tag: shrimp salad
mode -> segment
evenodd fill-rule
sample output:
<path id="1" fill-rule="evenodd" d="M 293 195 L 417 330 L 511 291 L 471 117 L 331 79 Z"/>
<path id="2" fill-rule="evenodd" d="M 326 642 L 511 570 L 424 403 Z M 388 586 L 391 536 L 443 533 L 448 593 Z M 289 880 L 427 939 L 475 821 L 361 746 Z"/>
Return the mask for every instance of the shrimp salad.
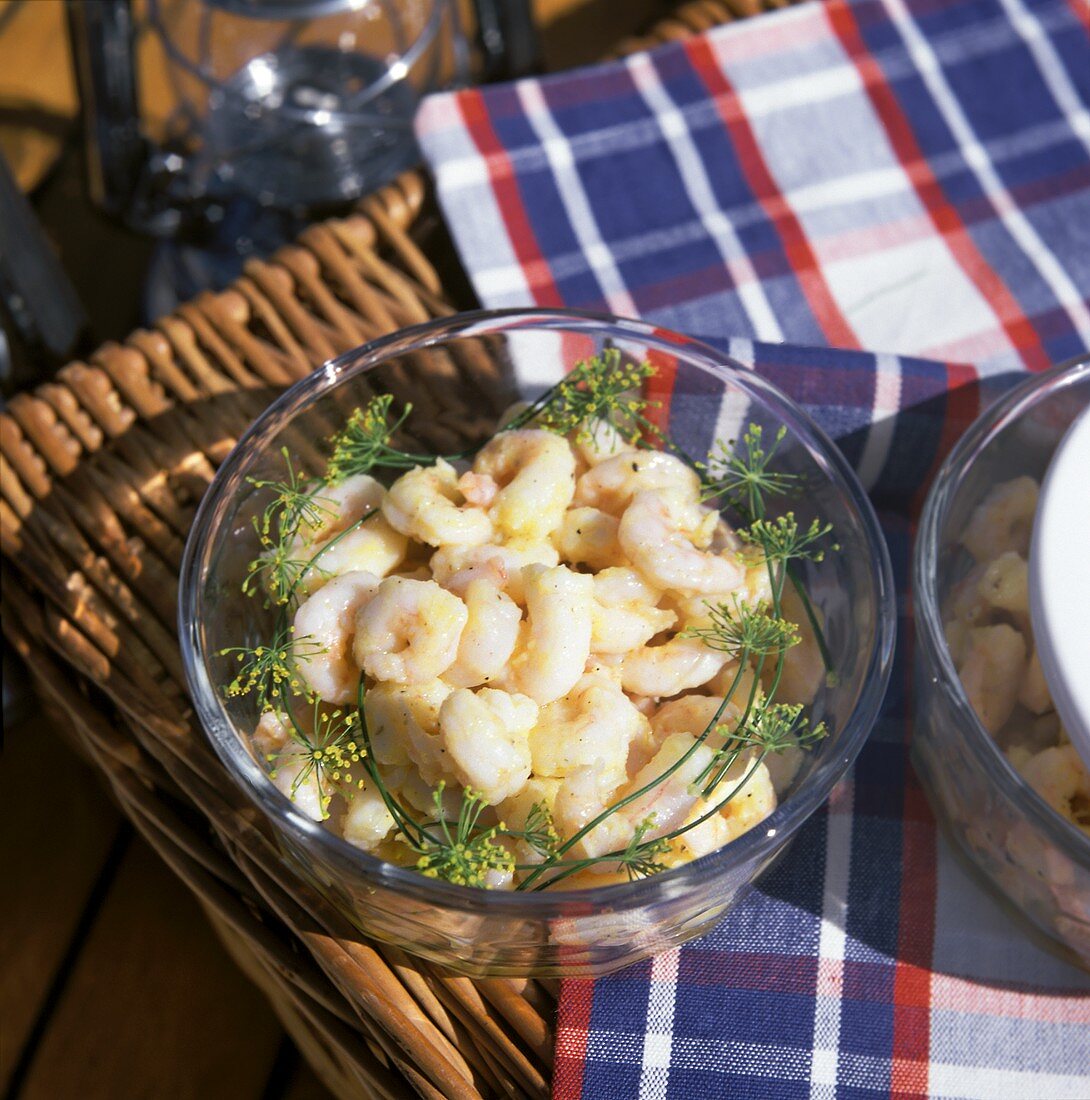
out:
<path id="1" fill-rule="evenodd" d="M 584 888 L 642 877 L 708 854 L 766 819 L 824 726 L 809 724 L 806 709 L 827 676 L 819 614 L 788 572 L 791 558 L 820 559 L 830 531 L 816 521 L 802 531 L 789 510 L 772 518 L 761 485 L 779 502 L 792 494 L 791 478 L 767 470 L 777 445 L 753 426 L 736 446 L 703 463 L 682 454 L 654 427 L 642 384 L 654 371 L 613 354 L 578 364 L 568 378 L 472 452 L 446 457 L 414 455 L 392 444 L 410 409 L 393 419 L 392 398 L 376 398 L 335 437 L 325 477 L 252 483 L 276 498 L 256 524 L 264 547 L 247 585 L 279 613 L 277 636 L 266 645 L 223 651 L 240 663 L 228 695 L 255 693 L 260 706 L 252 747 L 277 786 L 305 814 L 377 857 L 459 884 L 500 889 Z"/>
<path id="2" fill-rule="evenodd" d="M 1090 836 L 1090 775 L 1067 736 L 1054 709 L 1033 642 L 1029 608 L 1027 559 L 1039 487 L 1033 478 L 1024 476 L 995 485 L 971 515 L 960 541 L 975 562 L 970 572 L 952 589 L 946 607 L 945 636 L 968 699 L 986 730 L 994 737 L 1012 765 L 1051 808 Z"/>

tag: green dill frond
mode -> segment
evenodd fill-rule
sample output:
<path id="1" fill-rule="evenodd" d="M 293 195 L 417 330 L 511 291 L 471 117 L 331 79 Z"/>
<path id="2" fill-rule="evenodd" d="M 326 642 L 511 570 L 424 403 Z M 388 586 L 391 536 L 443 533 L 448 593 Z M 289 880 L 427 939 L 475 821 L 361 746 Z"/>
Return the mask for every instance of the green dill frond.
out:
<path id="1" fill-rule="evenodd" d="M 639 364 L 623 361 L 620 350 L 611 347 L 595 358 L 580 361 L 551 392 L 547 401 L 536 414 L 536 422 L 543 429 L 565 436 L 573 434 L 579 442 L 591 442 L 602 424 L 608 424 L 627 442 L 635 444 L 648 437 L 659 438 L 662 432 L 646 417 L 646 411 L 660 405 L 641 396 L 642 383 L 657 372 L 650 362 Z"/>
<path id="2" fill-rule="evenodd" d="M 242 592 L 249 597 L 261 593 L 266 596 L 266 604 L 288 604 L 298 581 L 308 564 L 307 560 L 299 555 L 303 541 L 302 534 L 305 528 L 316 529 L 336 514 L 331 501 L 319 495 L 324 483 L 316 479 L 304 477 L 294 466 L 287 448 L 281 448 L 288 474 L 281 482 L 268 479 L 247 478 L 248 483 L 256 489 L 271 491 L 272 499 L 252 522 L 263 552 L 249 563 L 247 575 L 242 584 Z"/>
<path id="3" fill-rule="evenodd" d="M 263 554 L 249 563 L 247 575 L 242 584 L 242 592 L 249 597 L 262 592 L 266 595 L 266 604 L 286 605 L 290 602 L 300 579 L 311 563 L 308 559 L 296 556 L 295 548 L 278 541 Z"/>
<path id="4" fill-rule="evenodd" d="M 433 794 L 441 835 L 438 839 L 430 835 L 425 836 L 422 853 L 415 866 L 426 877 L 439 878 L 457 885 L 484 887 L 489 871 L 510 872 L 514 870 L 514 860 L 510 851 L 495 840 L 503 832 L 502 824 L 481 829 L 477 824 L 485 805 L 482 796 L 466 787 L 453 831 L 444 814 L 443 799 L 445 784 L 441 780 Z"/>
<path id="5" fill-rule="evenodd" d="M 256 489 L 267 489 L 273 493 L 273 499 L 253 522 L 263 546 L 270 547 L 291 542 L 303 526 L 316 527 L 322 524 L 326 518 L 335 514 L 326 499 L 317 494 L 322 483 L 317 479 L 303 476 L 294 466 L 288 449 L 284 446 L 281 450 L 287 469 L 287 477 L 279 481 L 247 477 L 247 482 Z"/>
<path id="6" fill-rule="evenodd" d="M 781 426 L 767 452 L 764 447 L 762 426 L 752 423 L 743 437 L 741 446 L 736 449 L 730 444 L 718 439 L 704 467 L 702 500 L 720 498 L 752 519 L 763 516 L 766 496 L 784 496 L 797 489 L 800 475 L 770 470 L 769 466 L 786 434 L 786 428 Z"/>
<path id="7" fill-rule="evenodd" d="M 359 726 L 356 713 L 322 709 L 321 703 L 316 700 L 310 730 L 306 730 L 293 720 L 293 736 L 291 745 L 270 758 L 275 767 L 284 761 L 301 764 L 290 785 L 290 795 L 293 800 L 300 789 L 313 778 L 318 788 L 323 817 L 328 819 L 333 793 L 338 792 L 348 799 L 366 784 L 359 766 L 366 755 L 359 736 Z"/>
<path id="8" fill-rule="evenodd" d="M 507 835 L 525 840 L 534 852 L 544 859 L 549 859 L 554 856 L 561 840 L 555 826 L 552 813 L 544 803 L 535 802 L 528 813 L 525 825 L 522 831 L 509 831 Z"/>
<path id="9" fill-rule="evenodd" d="M 388 394 L 374 397 L 364 406 L 356 409 L 349 418 L 345 427 L 331 438 L 332 451 L 327 468 L 327 479 L 332 484 L 337 484 L 352 476 L 368 473 L 376 469 L 409 469 L 432 461 L 431 457 L 409 454 L 391 446 L 390 441 L 411 415 L 413 406 L 408 402 L 391 425 L 390 420 L 393 396 Z"/>
<path id="10" fill-rule="evenodd" d="M 630 880 L 648 877 L 666 870 L 666 866 L 660 859 L 670 851 L 670 842 L 664 837 L 643 841 L 646 834 L 654 827 L 656 814 L 652 813 L 637 825 L 627 846 L 617 861 L 625 870 Z"/>
<path id="11" fill-rule="evenodd" d="M 811 728 L 808 719 L 802 714 L 803 708 L 801 704 L 766 702 L 754 707 L 745 725 L 734 732 L 733 739 L 735 746 L 754 747 L 765 753 L 780 753 L 789 748 L 807 746 L 827 737 L 828 730 L 823 722 Z"/>
<path id="12" fill-rule="evenodd" d="M 798 624 L 768 614 L 739 600 L 735 595 L 732 607 L 723 602 L 717 605 L 706 603 L 710 621 L 707 627 L 688 627 L 680 632 L 680 637 L 700 639 L 711 649 L 730 654 L 733 658 L 778 655 L 800 642 Z"/>
<path id="13" fill-rule="evenodd" d="M 306 636 L 294 638 L 294 626 L 279 631 L 268 645 L 229 647 L 219 651 L 220 656 L 235 656 L 240 666 L 234 678 L 226 687 L 227 697 L 238 697 L 255 694 L 260 709 L 264 711 L 272 709 L 274 700 L 289 695 L 311 697 L 299 676 L 295 663 L 299 657 L 312 657 L 324 652 L 324 648 Z"/>
<path id="14" fill-rule="evenodd" d="M 738 535 L 743 541 L 760 548 L 769 562 L 782 565 L 794 560 L 806 559 L 816 562 L 823 561 L 826 549 L 816 545 L 832 531 L 832 525 L 814 519 L 806 529 L 800 529 L 793 512 L 789 512 L 773 520 L 756 519 L 749 526 L 738 531 Z M 835 551 L 839 548 L 835 543 L 827 548 Z"/>

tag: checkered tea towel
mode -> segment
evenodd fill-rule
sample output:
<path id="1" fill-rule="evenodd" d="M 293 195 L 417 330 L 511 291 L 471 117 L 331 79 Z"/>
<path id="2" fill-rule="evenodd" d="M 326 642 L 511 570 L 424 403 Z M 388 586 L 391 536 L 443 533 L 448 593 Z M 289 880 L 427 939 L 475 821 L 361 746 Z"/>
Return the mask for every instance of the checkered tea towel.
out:
<path id="1" fill-rule="evenodd" d="M 940 838 L 910 766 L 912 626 L 908 593 L 909 549 L 919 504 L 940 458 L 985 403 L 1021 373 L 1075 356 L 1090 345 L 1090 5 L 1078 0 L 832 0 L 762 16 L 622 61 L 562 75 L 430 98 L 419 112 L 417 130 L 461 257 L 485 306 L 564 305 L 638 316 L 715 343 L 790 393 L 838 440 L 879 506 L 902 598 L 897 663 L 881 719 L 851 774 L 759 887 L 711 935 L 606 979 L 563 983 L 554 1088 L 557 1098 L 870 1097 L 1090 1097 L 1090 979 L 1046 951 L 964 872 Z"/>

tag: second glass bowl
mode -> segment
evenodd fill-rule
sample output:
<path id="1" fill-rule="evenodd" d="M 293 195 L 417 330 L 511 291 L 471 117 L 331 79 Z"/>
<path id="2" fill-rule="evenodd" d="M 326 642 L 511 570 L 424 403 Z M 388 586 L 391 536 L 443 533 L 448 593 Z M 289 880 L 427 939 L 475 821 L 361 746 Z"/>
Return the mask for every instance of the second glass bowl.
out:
<path id="1" fill-rule="evenodd" d="M 1017 386 L 976 420 L 947 458 L 925 503 L 913 561 L 917 632 L 917 711 L 912 752 L 915 767 L 955 848 L 1035 924 L 1090 968 L 1090 837 L 1055 812 L 1017 772 L 977 716 L 962 685 L 944 634 L 944 614 L 955 586 L 965 577 L 971 563 L 960 541 L 973 512 L 996 484 L 1027 475 L 1040 483 L 1060 438 L 1090 401 L 1090 359 L 1041 374 Z"/>
<path id="2" fill-rule="evenodd" d="M 605 973 L 700 934 L 715 924 L 772 861 L 850 767 L 874 723 L 889 679 L 896 614 L 889 560 L 873 510 L 839 451 L 799 408 L 768 383 L 709 347 L 640 323 L 561 312 L 504 311 L 461 315 L 403 331 L 338 358 L 290 389 L 261 416 L 225 461 L 201 505 L 183 561 L 180 618 L 186 672 L 201 721 L 225 766 L 249 798 L 265 812 L 291 865 L 365 934 L 470 975 L 587 975 Z M 330 435 L 377 392 L 412 403 L 413 450 L 448 454 L 480 443 L 496 430 L 500 413 L 514 401 L 537 396 L 577 362 L 611 348 L 657 368 L 648 385 L 674 442 L 691 455 L 704 456 L 717 439 L 738 439 L 750 423 L 760 424 L 767 440 L 786 429 L 774 468 L 805 478 L 806 492 L 792 505 L 802 526 L 817 516 L 831 524 L 840 551 L 799 565 L 803 581 L 820 612 L 836 675 L 818 690 L 811 717 L 827 723 L 830 735 L 812 750 L 773 814 L 754 829 L 706 857 L 639 881 L 578 891 L 530 893 L 488 891 L 452 885 L 376 859 L 308 818 L 275 787 L 249 746 L 259 711 L 252 697 L 226 698 L 224 688 L 235 673 L 222 649 L 267 639 L 273 613 L 241 593 L 249 562 L 261 552 L 252 523 L 266 502 L 251 480 L 283 478 L 285 453 L 298 473 L 324 471 Z"/>

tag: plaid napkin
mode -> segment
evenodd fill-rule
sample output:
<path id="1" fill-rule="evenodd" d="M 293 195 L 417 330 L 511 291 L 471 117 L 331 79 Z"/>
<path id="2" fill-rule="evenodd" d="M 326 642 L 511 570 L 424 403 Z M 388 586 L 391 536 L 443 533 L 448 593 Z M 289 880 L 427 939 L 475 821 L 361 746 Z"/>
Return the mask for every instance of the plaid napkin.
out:
<path id="1" fill-rule="evenodd" d="M 1090 1097 L 1090 979 L 1046 951 L 964 872 L 940 838 L 909 764 L 912 628 L 908 593 L 909 551 L 921 498 L 940 459 L 983 405 L 1017 377 L 1090 348 L 1090 8 L 1081 0 L 836 0 L 765 15 L 620 62 L 550 78 L 435 97 L 424 103 L 416 125 L 447 219 L 478 295 L 486 306 L 565 305 L 639 316 L 715 343 L 790 393 L 838 440 L 879 506 L 902 596 L 897 664 L 882 716 L 849 778 L 801 833 L 787 856 L 712 934 L 614 976 L 562 985 L 554 1090 L 557 1098 L 856 1097 Z"/>

